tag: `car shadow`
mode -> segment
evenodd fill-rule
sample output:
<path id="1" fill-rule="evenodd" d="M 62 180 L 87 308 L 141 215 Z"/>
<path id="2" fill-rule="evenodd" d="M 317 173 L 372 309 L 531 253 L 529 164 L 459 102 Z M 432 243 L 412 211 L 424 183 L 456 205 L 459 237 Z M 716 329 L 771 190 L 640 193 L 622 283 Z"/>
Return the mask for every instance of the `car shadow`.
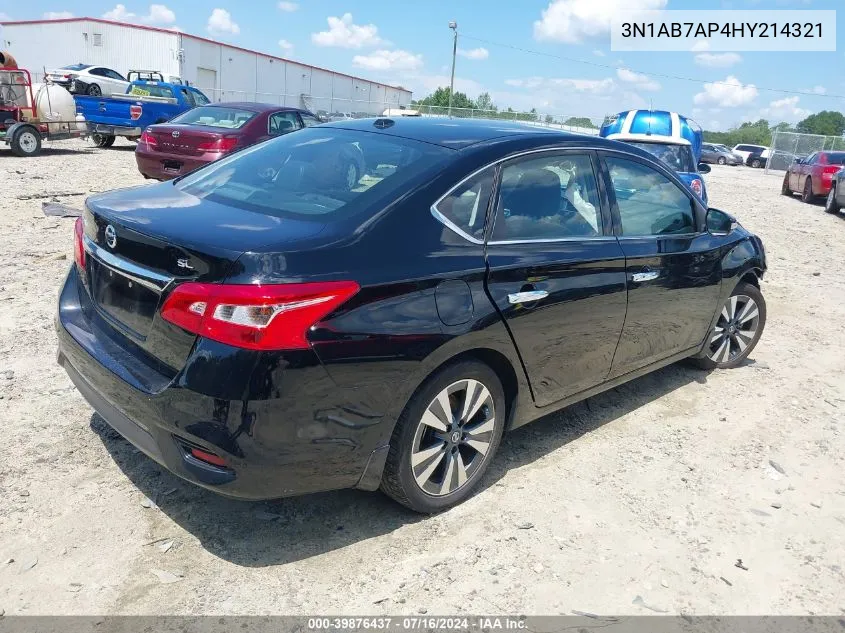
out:
<path id="1" fill-rule="evenodd" d="M 30 158 L 37 158 L 40 156 L 55 156 L 68 155 L 91 154 L 95 153 L 95 148 L 73 148 L 53 147 L 46 145 L 44 145 L 36 156 Z M 0 151 L 0 157 L 19 158 L 11 150 L 5 151 L 8 148 L 4 148 L 4 151 Z"/>
<path id="2" fill-rule="evenodd" d="M 234 564 L 246 567 L 274 566 L 301 560 L 391 532 L 403 526 L 428 519 L 400 506 L 382 494 L 353 490 L 335 491 L 267 502 L 252 502 L 229 499 L 181 480 L 138 451 L 96 414 L 91 416 L 90 425 L 123 473 L 175 523 L 197 538 L 209 553 Z M 676 364 L 600 394 L 506 434 L 480 489 L 485 489 L 497 483 L 512 468 L 527 465 L 539 458 L 644 405 L 692 382 L 706 383 L 707 372 Z M 154 537 L 170 537 L 166 530 Z"/>

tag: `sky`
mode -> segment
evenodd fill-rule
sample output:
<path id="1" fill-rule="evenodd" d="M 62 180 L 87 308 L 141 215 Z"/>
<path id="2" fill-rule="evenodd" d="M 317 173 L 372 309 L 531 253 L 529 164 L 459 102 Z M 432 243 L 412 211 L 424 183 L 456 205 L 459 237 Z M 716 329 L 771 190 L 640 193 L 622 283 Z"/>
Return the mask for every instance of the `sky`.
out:
<path id="1" fill-rule="evenodd" d="M 606 115 L 633 108 L 669 109 L 692 117 L 708 130 L 726 130 L 748 120 L 795 123 L 811 113 L 826 109 L 845 111 L 845 4 L 840 0 L 434 0 L 404 2 L 395 0 L 266 0 L 232 1 L 164 0 L 160 5 L 126 0 L 120 4 L 98 0 L 70 0 L 15 2 L 0 0 L 0 21 L 79 16 L 107 18 L 173 28 L 264 52 L 411 89 L 417 99 L 449 83 L 452 55 L 452 34 L 448 22 L 457 21 L 459 33 L 455 88 L 473 98 L 486 90 L 498 107 L 563 116 L 585 116 L 599 120 Z M 837 16 L 837 52 L 611 52 L 608 19 L 621 7 L 638 8 L 692 9 L 749 9 L 759 11 L 763 22 L 770 9 L 842 9 Z"/>

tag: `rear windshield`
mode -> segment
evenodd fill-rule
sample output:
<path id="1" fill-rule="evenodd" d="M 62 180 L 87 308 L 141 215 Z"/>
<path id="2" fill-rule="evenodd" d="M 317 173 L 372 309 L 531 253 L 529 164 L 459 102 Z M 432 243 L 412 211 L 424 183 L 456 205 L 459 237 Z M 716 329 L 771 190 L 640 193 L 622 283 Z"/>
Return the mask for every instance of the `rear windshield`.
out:
<path id="1" fill-rule="evenodd" d="M 129 94 L 140 96 L 148 96 L 166 98 L 173 98 L 174 96 L 172 89 L 167 86 L 149 84 L 133 85 L 130 88 Z"/>
<path id="2" fill-rule="evenodd" d="M 84 70 L 91 67 L 91 65 L 84 64 L 78 63 L 80 64 L 74 64 L 62 67 L 63 70 L 72 70 L 79 71 Z"/>
<path id="3" fill-rule="evenodd" d="M 365 210 L 376 211 L 400 195 L 412 179 L 422 177 L 431 169 L 445 164 L 455 152 L 445 148 L 393 136 L 320 127 L 310 127 L 249 148 L 205 167 L 176 182 L 175 186 L 186 193 L 213 201 L 274 216 L 350 216 Z"/>
<path id="4" fill-rule="evenodd" d="M 665 143 L 641 142 L 630 142 L 628 143 L 648 152 L 662 161 L 675 171 L 682 172 L 695 172 L 696 170 L 690 146 Z"/>
<path id="5" fill-rule="evenodd" d="M 192 109 L 172 119 L 170 123 L 187 124 L 220 128 L 239 129 L 256 116 L 257 112 L 235 108 L 213 106 L 205 106 Z"/>
<path id="6" fill-rule="evenodd" d="M 827 153 L 827 163 L 834 165 L 845 165 L 845 152 L 838 152 L 834 153 Z"/>

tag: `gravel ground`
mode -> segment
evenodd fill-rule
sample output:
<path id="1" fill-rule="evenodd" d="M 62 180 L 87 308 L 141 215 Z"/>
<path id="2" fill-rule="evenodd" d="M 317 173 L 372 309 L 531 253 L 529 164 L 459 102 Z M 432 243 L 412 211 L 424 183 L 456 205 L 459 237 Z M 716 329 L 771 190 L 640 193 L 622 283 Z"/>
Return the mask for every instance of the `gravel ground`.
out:
<path id="1" fill-rule="evenodd" d="M 709 373 L 674 365 L 507 435 L 481 492 L 452 511 L 428 519 L 413 515 L 376 493 L 345 491 L 266 503 L 233 502 L 194 487 L 161 470 L 98 419 L 55 362 L 53 319 L 58 288 L 72 259 L 72 220 L 44 217 L 40 204 L 53 198 L 77 207 L 90 192 L 141 184 L 130 144 L 120 141 L 112 150 L 97 150 L 80 141 L 57 144 L 36 159 L 22 159 L 0 150 L 0 236 L 0 414 L 7 443 L 0 459 L 0 614 L 341 614 L 560 613 L 845 614 L 845 466 L 843 456 L 845 282 L 840 272 L 845 255 L 845 219 L 779 195 L 780 178 L 747 168 L 716 167 L 707 178 L 712 204 L 732 212 L 765 240 L 771 267 L 762 287 L 768 302 L 768 326 L 750 362 L 737 370 Z"/>

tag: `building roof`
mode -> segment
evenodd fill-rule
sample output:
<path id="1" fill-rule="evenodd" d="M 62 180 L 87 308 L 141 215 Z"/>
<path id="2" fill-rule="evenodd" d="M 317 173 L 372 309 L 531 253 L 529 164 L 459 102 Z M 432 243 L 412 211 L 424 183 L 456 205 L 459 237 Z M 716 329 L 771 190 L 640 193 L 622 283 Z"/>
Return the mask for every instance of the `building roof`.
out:
<path id="1" fill-rule="evenodd" d="M 286 58 L 203 37 L 180 31 L 164 28 L 91 17 L 74 17 L 70 18 L 4 21 L 0 24 L 8 26 L 82 22 L 88 21 L 105 24 L 129 27 L 137 29 L 179 35 L 245 52 L 262 56 L 270 59 L 293 63 L 313 69 L 347 77 L 354 80 L 365 81 L 372 84 L 406 92 L 410 94 L 412 91 L 400 86 L 396 86 L 382 82 L 375 81 L 341 72 Z"/>

